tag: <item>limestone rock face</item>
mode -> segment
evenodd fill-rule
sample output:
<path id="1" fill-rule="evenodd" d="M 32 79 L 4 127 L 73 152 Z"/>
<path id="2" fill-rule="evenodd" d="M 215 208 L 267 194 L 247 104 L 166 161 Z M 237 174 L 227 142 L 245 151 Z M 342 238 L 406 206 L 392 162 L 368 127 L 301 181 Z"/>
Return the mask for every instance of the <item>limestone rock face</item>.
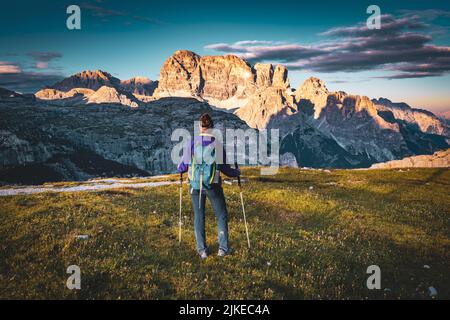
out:
<path id="1" fill-rule="evenodd" d="M 198 94 L 206 99 L 210 98 L 218 100 L 226 100 L 232 98 L 233 96 L 246 97 L 249 92 L 245 92 L 248 90 L 254 85 L 254 74 L 250 65 L 242 59 L 232 55 L 227 55 L 225 56 L 206 56 L 201 58 L 199 72 L 200 70 L 201 84 L 199 87 Z"/>
<path id="2" fill-rule="evenodd" d="M 341 168 L 364 167 L 369 166 L 371 162 L 367 155 L 364 154 L 360 155 L 351 153 L 342 146 L 332 137 L 323 133 L 312 124 L 307 122 L 304 122 L 293 128 L 282 137 L 280 148 L 280 154 L 284 154 L 288 153 L 294 155 L 297 164 L 302 167 L 323 168 Z"/>
<path id="3" fill-rule="evenodd" d="M 378 99 L 374 99 L 373 101 L 376 106 L 377 110 L 384 112 L 391 112 L 394 117 L 399 120 L 403 120 L 409 123 L 414 124 L 418 126 L 422 132 L 433 134 L 442 135 L 450 137 L 450 126 L 444 121 L 430 112 L 425 110 L 411 108 L 410 106 L 405 103 L 394 103 L 388 99 L 382 98 Z"/>
<path id="4" fill-rule="evenodd" d="M 157 89 L 155 90 L 155 94 L 157 97 L 178 96 L 196 96 L 200 82 L 199 69 L 200 56 L 190 51 L 184 50 L 175 51 L 175 54 L 166 60 L 160 70 L 160 76 Z"/>
<path id="5" fill-rule="evenodd" d="M 326 106 L 329 93 L 330 93 L 322 80 L 314 77 L 310 77 L 309 79 L 305 80 L 303 84 L 297 89 L 296 94 L 296 100 L 299 105 L 299 107 L 309 114 L 313 113 L 315 119 L 319 118 L 322 111 Z"/>
<path id="6" fill-rule="evenodd" d="M 126 80 L 122 80 L 120 84 L 120 86 L 122 90 L 133 94 L 139 96 L 152 96 L 156 88 L 158 83 L 157 81 L 153 81 L 145 77 L 133 77 L 133 78 Z"/>
<path id="7" fill-rule="evenodd" d="M 279 89 L 285 89 L 285 90 L 290 88 L 290 84 L 288 78 L 288 71 L 286 67 L 281 65 L 276 65 L 275 68 L 272 64 L 262 63 L 256 63 L 254 66 L 256 82 L 256 88 L 261 89 L 268 87 L 273 87 Z"/>
<path id="8" fill-rule="evenodd" d="M 106 86 L 103 86 L 89 96 L 87 103 L 89 104 L 96 103 L 96 104 L 101 103 L 115 103 L 124 105 L 129 106 L 134 108 L 139 106 L 137 102 L 133 101 L 133 97 L 125 93 L 121 93 L 117 91 L 117 89 Z"/>
<path id="9" fill-rule="evenodd" d="M 106 86 L 102 86 L 96 91 L 84 88 L 75 88 L 65 92 L 54 89 L 43 89 L 36 93 L 35 97 L 41 101 L 45 101 L 55 105 L 65 106 L 69 106 L 98 103 L 96 104 L 105 103 L 115 103 L 133 107 L 138 107 L 140 102 L 138 100 L 135 96 L 127 92 Z"/>
<path id="10" fill-rule="evenodd" d="M 178 96 L 190 96 L 221 101 L 229 99 L 234 96 L 239 95 L 243 97 L 245 90 L 253 85 L 254 81 L 254 76 L 251 66 L 243 60 L 233 55 L 219 56 L 206 56 L 202 57 L 190 51 L 184 50 L 180 50 L 166 60 L 160 71 L 160 79 L 155 94 L 157 97 Z"/>
<path id="11" fill-rule="evenodd" d="M 87 88 L 95 91 L 96 90 L 103 86 L 115 87 L 120 85 L 120 80 L 114 77 L 107 72 L 101 70 L 89 71 L 91 70 L 86 70 L 66 78 L 52 86 L 51 88 L 61 91 L 68 91 L 74 88 Z"/>
<path id="12" fill-rule="evenodd" d="M 49 88 L 47 89 L 43 89 L 39 91 L 35 94 L 36 97 L 43 100 L 62 99 L 72 98 L 78 94 L 88 96 L 94 93 L 95 91 L 91 89 L 83 88 L 75 88 L 70 90 L 66 92 L 55 89 Z"/>
<path id="13" fill-rule="evenodd" d="M 26 140 L 20 138 L 15 134 L 8 130 L 0 130 L 0 167 L 15 165 L 19 163 L 24 164 L 42 161 L 44 161 L 50 158 L 50 154 L 47 149 L 43 144 L 33 144 Z"/>
<path id="14" fill-rule="evenodd" d="M 446 148 L 449 144 L 446 138 L 445 129 L 431 130 L 443 125 L 441 121 L 434 121 L 438 118 L 424 112 L 420 115 L 409 107 L 391 105 L 387 107 L 382 105 L 379 101 L 371 101 L 367 96 L 349 95 L 342 91 L 332 92 L 328 90 L 322 80 L 313 77 L 308 79 L 296 90 L 296 101 L 299 109 L 312 118 L 306 120 L 327 136 L 335 140 L 339 145 L 356 158 L 361 158 L 365 163 L 387 161 L 422 153 L 431 153 L 442 148 Z M 292 121 L 285 121 L 284 129 L 297 130 Z M 423 117 L 433 118 L 431 122 L 424 124 Z"/>
<path id="15" fill-rule="evenodd" d="M 281 65 L 276 65 L 274 72 L 272 86 L 278 88 L 282 89 L 286 89 L 290 88 L 290 84 L 288 78 L 288 70 L 285 66 Z"/>
<path id="16" fill-rule="evenodd" d="M 273 67 L 271 64 L 259 63 L 254 64 L 254 68 L 256 71 L 256 85 L 259 87 L 268 87 L 272 86 L 273 76 L 274 72 Z"/>
<path id="17" fill-rule="evenodd" d="M 294 100 L 289 91 L 290 87 L 286 67 L 279 65 L 274 67 L 270 64 L 257 63 L 253 68 L 248 62 L 234 55 L 216 56 L 207 56 L 201 57 L 190 51 L 183 50 L 177 52 L 166 61 L 161 69 L 158 87 L 155 92 L 156 97 L 175 96 L 192 96 L 207 101 L 213 106 L 231 111 L 235 111 L 238 116 L 254 128 L 264 128 L 270 119 L 285 108 L 296 109 Z"/>
<path id="18" fill-rule="evenodd" d="M 286 94 L 285 90 L 272 87 L 259 90 L 249 98 L 247 104 L 235 111 L 235 114 L 245 121 L 250 127 L 264 130 L 273 119 L 283 115 L 292 115 L 296 110 L 293 98 Z"/>
<path id="19" fill-rule="evenodd" d="M 244 120 L 251 128 L 266 129 L 270 122 L 277 118 L 288 115 L 291 115 L 298 111 L 294 96 L 291 91 L 289 81 L 287 75 L 288 73 L 286 67 L 279 65 L 274 66 L 270 64 L 265 64 L 259 63 L 254 66 L 252 70 L 254 75 L 255 83 L 248 87 L 245 92 L 246 102 L 242 104 L 234 113 Z"/>
<path id="20" fill-rule="evenodd" d="M 402 168 L 410 168 L 408 167 L 424 168 L 441 167 L 450 168 L 450 149 L 438 151 L 431 155 L 421 155 L 409 157 L 399 160 L 395 160 L 383 163 L 377 163 L 371 166 L 371 169 L 379 169 Z"/>
<path id="21" fill-rule="evenodd" d="M 50 88 L 46 88 L 48 89 L 43 89 L 34 94 L 38 100 L 49 101 L 56 105 L 68 106 L 72 105 L 83 104 L 87 103 L 89 98 L 95 91 L 91 89 L 83 88 L 75 88 L 70 90 L 66 92 Z"/>
<path id="22" fill-rule="evenodd" d="M 319 117 L 315 120 L 319 129 L 333 137 L 342 146 L 351 153 L 356 155 L 361 154 L 366 154 L 375 161 L 384 161 L 393 159 L 410 154 L 404 138 L 399 128 L 398 124 L 389 122 L 379 116 L 374 105 L 368 97 L 355 95 L 347 95 L 341 92 L 336 92 L 328 95 L 326 106 L 321 109 Z"/>

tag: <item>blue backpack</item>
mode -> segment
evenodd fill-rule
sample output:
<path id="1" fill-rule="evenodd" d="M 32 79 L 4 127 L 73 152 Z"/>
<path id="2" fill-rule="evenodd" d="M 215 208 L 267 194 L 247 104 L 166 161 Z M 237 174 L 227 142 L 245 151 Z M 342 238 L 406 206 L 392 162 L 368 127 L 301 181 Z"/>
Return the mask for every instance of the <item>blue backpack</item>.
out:
<path id="1" fill-rule="evenodd" d="M 211 189 L 217 172 L 217 167 L 215 151 L 214 143 L 210 143 L 210 144 L 206 146 L 202 146 L 202 142 L 194 144 L 194 149 L 191 160 L 191 163 L 189 167 L 189 178 L 191 187 L 196 190 L 207 189 Z"/>

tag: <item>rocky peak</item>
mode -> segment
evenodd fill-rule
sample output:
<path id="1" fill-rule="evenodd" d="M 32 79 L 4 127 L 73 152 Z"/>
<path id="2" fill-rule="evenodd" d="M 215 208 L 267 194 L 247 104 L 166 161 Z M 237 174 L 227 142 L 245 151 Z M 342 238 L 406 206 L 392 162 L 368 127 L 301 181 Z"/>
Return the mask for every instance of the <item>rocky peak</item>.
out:
<path id="1" fill-rule="evenodd" d="M 168 59 L 172 58 L 175 59 L 184 65 L 189 65 L 189 62 L 192 62 L 199 61 L 201 57 L 197 54 L 196 53 L 189 50 L 178 50 Z"/>
<path id="2" fill-rule="evenodd" d="M 128 93 L 124 92 L 119 92 L 116 88 L 105 86 L 103 86 L 90 95 L 87 102 L 88 104 L 95 103 L 97 104 L 102 103 L 115 103 L 125 105 L 132 107 L 137 107 L 139 106 L 132 95 Z"/>
<path id="3" fill-rule="evenodd" d="M 183 97 L 190 96 L 208 101 L 213 106 L 224 109 L 239 111 L 239 116 L 253 127 L 263 128 L 272 116 L 287 107 L 297 109 L 291 95 L 288 91 L 290 87 L 287 68 L 281 65 L 258 63 L 252 66 L 246 61 L 235 55 L 215 56 L 205 56 L 201 57 L 190 51 L 182 50 L 176 52 L 166 60 L 161 69 L 158 87 L 155 91 L 155 97 L 179 96 Z"/>
<path id="4" fill-rule="evenodd" d="M 160 75 L 158 87 L 155 91 L 155 95 L 159 97 L 168 96 L 187 96 L 196 95 L 199 83 L 198 68 L 200 57 L 193 52 L 186 50 L 179 50 L 166 60 L 160 70 Z"/>
<path id="5" fill-rule="evenodd" d="M 216 56 L 205 56 L 201 57 L 191 51 L 181 50 L 175 52 L 173 56 L 166 60 L 160 71 L 160 78 L 157 90 L 154 92 L 158 97 L 167 96 L 193 96 L 200 97 L 209 101 L 220 108 L 227 103 L 222 103 L 228 99 L 240 100 L 250 98 L 259 90 L 267 88 L 286 89 L 290 88 L 288 77 L 288 71 L 286 67 L 281 65 L 272 66 L 272 64 L 258 63 L 253 67 L 246 61 L 234 55 Z M 238 108 L 242 106 L 238 101 L 234 101 L 234 108 Z"/>
<path id="6" fill-rule="evenodd" d="M 296 100 L 299 105 L 301 109 L 309 108 L 313 108 L 314 118 L 319 118 L 320 114 L 327 104 L 328 96 L 330 93 L 321 79 L 313 77 L 309 77 L 296 91 Z M 309 114 L 312 110 L 307 110 Z"/>
<path id="7" fill-rule="evenodd" d="M 256 85 L 260 87 L 267 87 L 272 86 L 273 76 L 274 72 L 272 64 L 260 63 L 255 63 L 254 67 L 256 74 Z"/>
<path id="8" fill-rule="evenodd" d="M 289 89 L 290 85 L 288 78 L 288 71 L 286 67 L 281 65 L 276 65 L 274 69 L 273 64 L 261 63 L 256 63 L 254 66 L 254 70 L 256 81 L 256 86 L 259 88 L 269 87 L 273 87 L 281 89 Z"/>
<path id="9" fill-rule="evenodd" d="M 226 100 L 235 97 L 243 98 L 252 86 L 254 83 L 254 76 L 252 67 L 245 61 L 233 55 L 228 55 L 224 56 L 205 56 L 201 58 L 199 69 L 200 80 L 198 93 L 205 99 Z"/>
<path id="10" fill-rule="evenodd" d="M 381 97 L 378 99 L 372 99 L 373 103 L 377 105 L 382 105 L 390 108 L 401 109 L 405 111 L 408 111 L 412 109 L 408 104 L 401 102 L 403 103 L 395 103 L 390 100 L 386 98 Z"/>
<path id="11" fill-rule="evenodd" d="M 313 97 L 311 96 L 317 96 L 323 94 L 328 94 L 329 92 L 325 84 L 321 79 L 315 77 L 311 77 L 307 79 L 306 79 L 302 85 L 298 87 L 297 92 L 296 90 L 297 95 Z"/>
<path id="12" fill-rule="evenodd" d="M 139 77 L 134 77 L 127 80 L 122 80 L 121 83 L 121 89 L 136 95 L 142 95 L 149 96 L 153 95 L 155 89 L 157 85 L 157 82 L 153 81 L 146 77 L 141 77 L 137 76 Z"/>
<path id="13" fill-rule="evenodd" d="M 98 90 L 100 87 L 105 86 L 115 87 L 120 85 L 120 80 L 114 77 L 110 74 L 104 71 L 98 70 L 93 71 L 85 70 L 66 78 L 50 87 L 50 88 L 66 92 L 74 88 L 86 88 L 94 90 Z"/>
<path id="14" fill-rule="evenodd" d="M 450 137 L 450 126 L 444 121 L 430 112 L 425 110 L 413 108 L 405 103 L 397 103 L 385 98 L 380 98 L 372 100 L 378 112 L 383 113 L 390 112 L 394 118 L 408 122 L 417 125 L 422 132 L 447 136 L 445 137 Z"/>
<path id="15" fill-rule="evenodd" d="M 279 88 L 286 89 L 290 88 L 290 83 L 288 77 L 288 70 L 285 66 L 281 65 L 276 65 L 274 72 L 273 81 L 273 86 Z"/>

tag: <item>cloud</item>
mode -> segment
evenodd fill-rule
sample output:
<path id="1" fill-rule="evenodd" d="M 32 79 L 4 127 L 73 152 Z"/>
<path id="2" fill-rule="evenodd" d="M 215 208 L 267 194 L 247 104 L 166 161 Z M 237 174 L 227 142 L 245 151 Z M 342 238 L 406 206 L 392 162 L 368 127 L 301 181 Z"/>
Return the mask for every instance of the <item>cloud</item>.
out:
<path id="1" fill-rule="evenodd" d="M 64 76 L 60 74 L 37 72 L 20 72 L 18 73 L 0 73 L 0 87 L 1 87 L 16 91 L 23 93 L 33 93 L 41 89 L 46 86 L 51 85 L 57 82 L 62 80 Z"/>
<path id="2" fill-rule="evenodd" d="M 423 18 L 413 12 L 406 12 L 402 16 L 382 15 L 381 20 L 381 30 L 371 30 L 363 23 L 352 26 L 333 28 L 318 35 L 324 39 L 320 42 L 309 45 L 304 45 L 296 43 L 277 43 L 269 41 L 249 40 L 239 41 L 231 44 L 221 43 L 207 45 L 205 48 L 237 55 L 252 62 L 270 61 L 283 63 L 292 70 L 303 70 L 328 73 L 341 72 L 354 72 L 372 70 L 381 70 L 389 73 L 385 78 L 392 79 L 429 77 L 442 75 L 450 72 L 450 46 L 439 46 L 432 43 L 435 26 L 424 22 Z M 432 12 L 425 13 L 428 21 L 447 14 L 446 12 Z"/>
<path id="3" fill-rule="evenodd" d="M 16 64 L 11 62 L 5 61 L 0 61 L 0 75 L 7 74 L 16 74 L 21 72 L 21 68 Z"/>
<path id="4" fill-rule="evenodd" d="M 208 45 L 205 48 L 237 55 L 252 62 L 256 62 L 266 60 L 278 60 L 288 62 L 311 57 L 326 53 L 325 51 L 317 48 L 314 48 L 297 44 L 278 44 L 267 41 L 240 41 L 230 45 L 225 43 L 221 43 Z"/>
<path id="5" fill-rule="evenodd" d="M 134 20 L 138 21 L 142 21 L 145 22 L 152 24 L 157 24 L 161 25 L 162 24 L 166 24 L 166 23 L 157 19 L 137 15 L 133 15 L 131 16 Z"/>
<path id="6" fill-rule="evenodd" d="M 395 18 L 391 15 L 381 15 L 381 29 L 368 29 L 365 23 L 362 23 L 356 26 L 332 28 L 319 34 L 323 36 L 342 37 L 370 37 L 374 36 L 387 35 L 400 32 L 405 29 L 424 29 L 430 26 L 419 20 L 419 17 L 414 15 L 409 17 Z"/>
<path id="7" fill-rule="evenodd" d="M 33 59 L 35 63 L 34 62 L 33 68 L 42 70 L 45 69 L 49 69 L 50 63 L 53 60 L 61 58 L 63 56 L 61 53 L 57 52 L 30 52 L 26 54 Z"/>
<path id="8" fill-rule="evenodd" d="M 48 62 L 55 59 L 63 57 L 62 56 L 62 54 L 57 52 L 29 52 L 27 55 L 31 57 L 36 61 L 41 62 Z"/>
<path id="9" fill-rule="evenodd" d="M 38 69 L 47 69 L 49 66 L 47 62 L 37 62 L 35 67 Z"/>
<path id="10" fill-rule="evenodd" d="M 82 3 L 80 6 L 81 8 L 92 11 L 93 15 L 99 17 L 118 16 L 127 16 L 124 12 L 113 10 L 108 9 L 95 5 L 88 3 Z"/>
<path id="11" fill-rule="evenodd" d="M 276 43 L 282 44 L 282 42 L 267 41 L 255 40 L 246 40 L 244 41 L 239 41 L 235 43 L 235 44 L 239 46 L 250 45 L 269 45 L 278 44 Z"/>
<path id="12" fill-rule="evenodd" d="M 419 17 L 425 20 L 434 20 L 437 18 L 443 17 L 446 18 L 450 18 L 450 11 L 438 9 L 413 10 L 410 10 L 407 9 L 398 11 L 405 17 L 409 17 L 413 16 L 415 17 Z"/>
<path id="13" fill-rule="evenodd" d="M 22 69 L 17 62 L 0 61 L 0 87 L 8 88 L 8 89 L 24 93 L 28 93 L 35 92 L 46 86 L 53 84 L 63 79 L 65 77 L 54 69 L 48 70 L 48 62 L 60 56 L 59 54 L 47 53 L 31 53 L 27 55 L 34 57 L 36 64 L 34 68 L 47 71 L 36 72 L 31 69 Z"/>
<path id="14" fill-rule="evenodd" d="M 5 61 L 0 61 L 0 86 L 12 90 L 24 93 L 36 92 L 46 86 L 51 85 L 63 79 L 64 77 L 61 72 L 61 68 L 50 65 L 53 61 L 62 57 L 63 55 L 58 52 L 46 51 L 48 52 L 33 51 L 35 52 L 29 52 L 25 55 L 32 59 L 33 64 Z M 18 54 L 11 54 L 11 56 L 18 56 Z"/>
<path id="15" fill-rule="evenodd" d="M 139 15 L 134 15 L 127 12 L 116 10 L 112 10 L 98 5 L 85 2 L 80 5 L 81 8 L 87 10 L 91 12 L 93 16 L 101 18 L 103 22 L 108 21 L 107 17 L 123 17 L 131 19 L 137 21 L 142 21 L 151 24 L 165 24 L 165 23 L 157 19 L 152 18 Z M 97 1 L 97 3 L 101 3 L 101 1 Z M 127 23 L 131 23 L 128 20 Z"/>

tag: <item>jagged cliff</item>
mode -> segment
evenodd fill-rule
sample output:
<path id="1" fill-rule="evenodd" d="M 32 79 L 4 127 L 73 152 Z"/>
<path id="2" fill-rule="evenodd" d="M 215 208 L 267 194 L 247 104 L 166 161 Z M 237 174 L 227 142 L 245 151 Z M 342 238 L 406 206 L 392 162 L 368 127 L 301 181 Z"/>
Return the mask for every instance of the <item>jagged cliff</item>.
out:
<path id="1" fill-rule="evenodd" d="M 161 69 L 158 87 L 155 91 L 155 97 L 178 96 L 190 96 L 205 100 L 215 107 L 234 112 L 251 127 L 258 128 L 264 128 L 272 116 L 286 109 L 295 109 L 294 97 L 291 95 L 287 69 L 280 65 L 274 66 L 270 64 L 258 64 L 252 66 L 244 60 L 234 55 L 218 56 L 206 56 L 202 57 L 192 52 L 185 50 L 180 50 L 166 60 Z"/>

